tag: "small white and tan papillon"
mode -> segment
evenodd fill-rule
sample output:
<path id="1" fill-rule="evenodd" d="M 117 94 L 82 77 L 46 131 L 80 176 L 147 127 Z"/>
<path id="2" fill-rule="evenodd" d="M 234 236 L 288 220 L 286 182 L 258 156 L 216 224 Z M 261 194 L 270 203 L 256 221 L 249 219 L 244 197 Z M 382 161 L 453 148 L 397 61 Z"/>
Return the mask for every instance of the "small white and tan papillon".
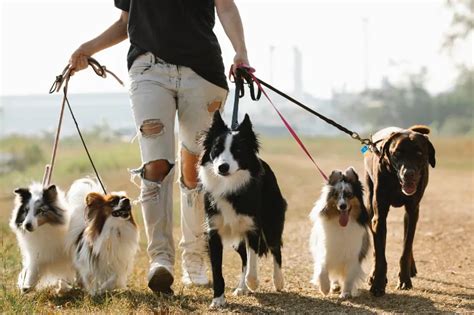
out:
<path id="1" fill-rule="evenodd" d="M 332 171 L 327 184 L 322 188 L 322 193 L 311 212 L 310 217 L 313 223 L 310 239 L 310 247 L 314 261 L 314 271 L 312 283 L 318 285 L 322 294 L 327 295 L 331 289 L 334 293 L 340 291 L 339 297 L 343 299 L 358 295 L 358 287 L 363 280 L 365 275 L 362 267 L 362 263 L 366 257 L 370 245 L 368 229 L 369 216 L 363 202 L 363 187 L 354 168 L 350 167 L 344 173 L 338 170 Z"/>
<path id="2" fill-rule="evenodd" d="M 65 245 L 70 213 L 64 197 L 64 193 L 54 185 L 45 188 L 40 183 L 34 183 L 27 188 L 18 188 L 14 191 L 16 195 L 15 204 L 10 222 L 10 227 L 16 235 L 22 258 L 22 269 L 18 277 L 18 286 L 21 292 L 25 293 L 38 287 L 53 285 L 57 285 L 57 294 L 69 289 L 75 275 L 71 257 L 67 251 Z"/>
<path id="3" fill-rule="evenodd" d="M 67 194 L 67 198 L 72 210 L 71 218 L 67 242 L 67 246 L 73 258 L 73 262 L 77 272 L 77 282 L 91 295 L 101 294 L 107 291 L 126 288 L 127 279 L 132 270 L 135 255 L 138 249 L 139 233 L 132 214 L 130 200 L 121 192 L 104 195 L 100 193 L 100 186 L 94 181 L 90 179 L 81 179 L 74 182 Z"/>

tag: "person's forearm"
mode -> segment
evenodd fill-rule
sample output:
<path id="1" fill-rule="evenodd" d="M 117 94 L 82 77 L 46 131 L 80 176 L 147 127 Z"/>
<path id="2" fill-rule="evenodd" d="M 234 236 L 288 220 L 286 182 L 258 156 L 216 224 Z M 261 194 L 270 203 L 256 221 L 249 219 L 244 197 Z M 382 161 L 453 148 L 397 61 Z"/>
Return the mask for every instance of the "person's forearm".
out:
<path id="1" fill-rule="evenodd" d="M 233 1 L 228 2 L 217 7 L 217 11 L 219 19 L 225 31 L 227 36 L 231 42 L 234 49 L 237 54 L 247 54 L 247 50 L 246 48 L 243 28 L 241 19 L 239 13 L 238 9 Z"/>
<path id="2" fill-rule="evenodd" d="M 127 32 L 127 24 L 128 14 L 124 13 L 121 17 L 106 30 L 101 34 L 95 38 L 81 45 L 82 50 L 90 55 L 90 56 L 100 51 L 117 44 L 124 40 L 128 37 Z"/>

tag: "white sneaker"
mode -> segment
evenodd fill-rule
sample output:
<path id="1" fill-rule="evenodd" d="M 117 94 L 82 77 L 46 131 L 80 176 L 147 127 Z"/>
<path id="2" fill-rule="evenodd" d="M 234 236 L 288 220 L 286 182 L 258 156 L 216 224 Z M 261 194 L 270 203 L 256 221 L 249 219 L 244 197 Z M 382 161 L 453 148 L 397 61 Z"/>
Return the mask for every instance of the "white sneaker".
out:
<path id="1" fill-rule="evenodd" d="M 207 275 L 207 269 L 206 264 L 202 256 L 198 254 L 187 254 L 183 256 L 182 265 L 182 272 L 183 270 L 182 281 L 183 285 L 188 287 L 193 285 L 200 286 L 205 286 L 209 285 L 209 281 Z"/>

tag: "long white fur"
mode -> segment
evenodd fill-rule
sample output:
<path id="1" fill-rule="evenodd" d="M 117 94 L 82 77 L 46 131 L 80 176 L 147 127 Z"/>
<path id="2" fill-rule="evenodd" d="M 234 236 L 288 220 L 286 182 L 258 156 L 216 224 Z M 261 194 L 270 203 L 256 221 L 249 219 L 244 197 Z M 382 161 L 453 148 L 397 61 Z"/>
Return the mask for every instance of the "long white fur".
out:
<path id="1" fill-rule="evenodd" d="M 347 298 L 358 294 L 357 289 L 363 280 L 365 276 L 361 263 L 359 260 L 359 254 L 363 245 L 363 239 L 366 232 L 365 228 L 359 224 L 351 217 L 346 227 L 339 226 L 339 217 L 328 218 L 320 213 L 326 205 L 327 196 L 329 192 L 329 187 L 325 186 L 322 191 L 321 197 L 316 203 L 310 214 L 310 218 L 313 223 L 310 239 L 310 249 L 313 256 L 314 264 L 314 271 L 311 283 L 319 285 L 320 290 L 324 295 L 328 294 L 331 287 L 337 284 L 341 284 L 341 298 Z"/>
<path id="2" fill-rule="evenodd" d="M 57 188 L 57 199 L 56 203 L 60 208 L 65 210 L 64 215 L 64 224 L 56 225 L 44 224 L 38 227 L 37 219 L 34 215 L 34 205 L 36 201 L 42 198 L 43 190 L 43 186 L 38 183 L 34 183 L 28 187 L 31 194 L 29 202 L 30 210 L 23 224 L 23 229 L 19 229 L 15 224 L 15 220 L 21 201 L 18 195 L 15 200 L 15 208 L 10 221 L 10 226 L 16 235 L 21 253 L 22 257 L 22 264 L 23 268 L 18 277 L 18 287 L 23 292 L 29 291 L 37 287 L 41 287 L 52 284 L 57 284 L 58 294 L 69 288 L 68 282 L 71 283 L 74 278 L 74 271 L 71 257 L 66 249 L 65 243 L 70 213 L 69 208 L 65 200 L 63 192 Z M 24 226 L 27 221 L 33 225 L 35 231 L 29 232 L 24 230 Z"/>
<path id="3" fill-rule="evenodd" d="M 106 291 L 126 288 L 127 279 L 132 270 L 135 255 L 138 249 L 138 240 L 139 236 L 137 228 L 127 220 L 120 218 L 110 216 L 106 221 L 102 230 L 98 238 L 94 240 L 92 244 L 84 244 L 78 254 L 75 244 L 80 234 L 86 226 L 85 212 L 86 206 L 85 200 L 88 193 L 92 192 L 96 192 L 100 193 L 101 189 L 95 182 L 89 179 L 82 179 L 73 183 L 67 197 L 72 209 L 71 221 L 67 243 L 68 248 L 72 254 L 74 264 L 82 283 L 89 294 L 93 295 L 100 294 Z M 92 245 L 92 255 L 97 255 L 96 263 L 92 263 L 91 253 L 88 247 Z"/>

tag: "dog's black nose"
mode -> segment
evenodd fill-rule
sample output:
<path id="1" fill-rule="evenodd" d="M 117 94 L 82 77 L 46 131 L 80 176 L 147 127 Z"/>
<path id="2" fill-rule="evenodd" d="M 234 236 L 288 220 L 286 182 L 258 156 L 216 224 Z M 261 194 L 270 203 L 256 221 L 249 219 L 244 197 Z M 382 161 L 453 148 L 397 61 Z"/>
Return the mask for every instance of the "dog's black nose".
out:
<path id="1" fill-rule="evenodd" d="M 227 174 L 230 168 L 230 167 L 228 163 L 224 163 L 220 165 L 219 164 L 218 169 L 220 174 Z"/>
<path id="2" fill-rule="evenodd" d="M 347 207 L 347 205 L 346 204 L 343 204 L 339 205 L 339 207 L 341 210 L 345 210 Z"/>
<path id="3" fill-rule="evenodd" d="M 27 230 L 31 232 L 33 229 L 33 225 L 30 223 L 26 223 L 25 226 L 26 230 Z"/>

